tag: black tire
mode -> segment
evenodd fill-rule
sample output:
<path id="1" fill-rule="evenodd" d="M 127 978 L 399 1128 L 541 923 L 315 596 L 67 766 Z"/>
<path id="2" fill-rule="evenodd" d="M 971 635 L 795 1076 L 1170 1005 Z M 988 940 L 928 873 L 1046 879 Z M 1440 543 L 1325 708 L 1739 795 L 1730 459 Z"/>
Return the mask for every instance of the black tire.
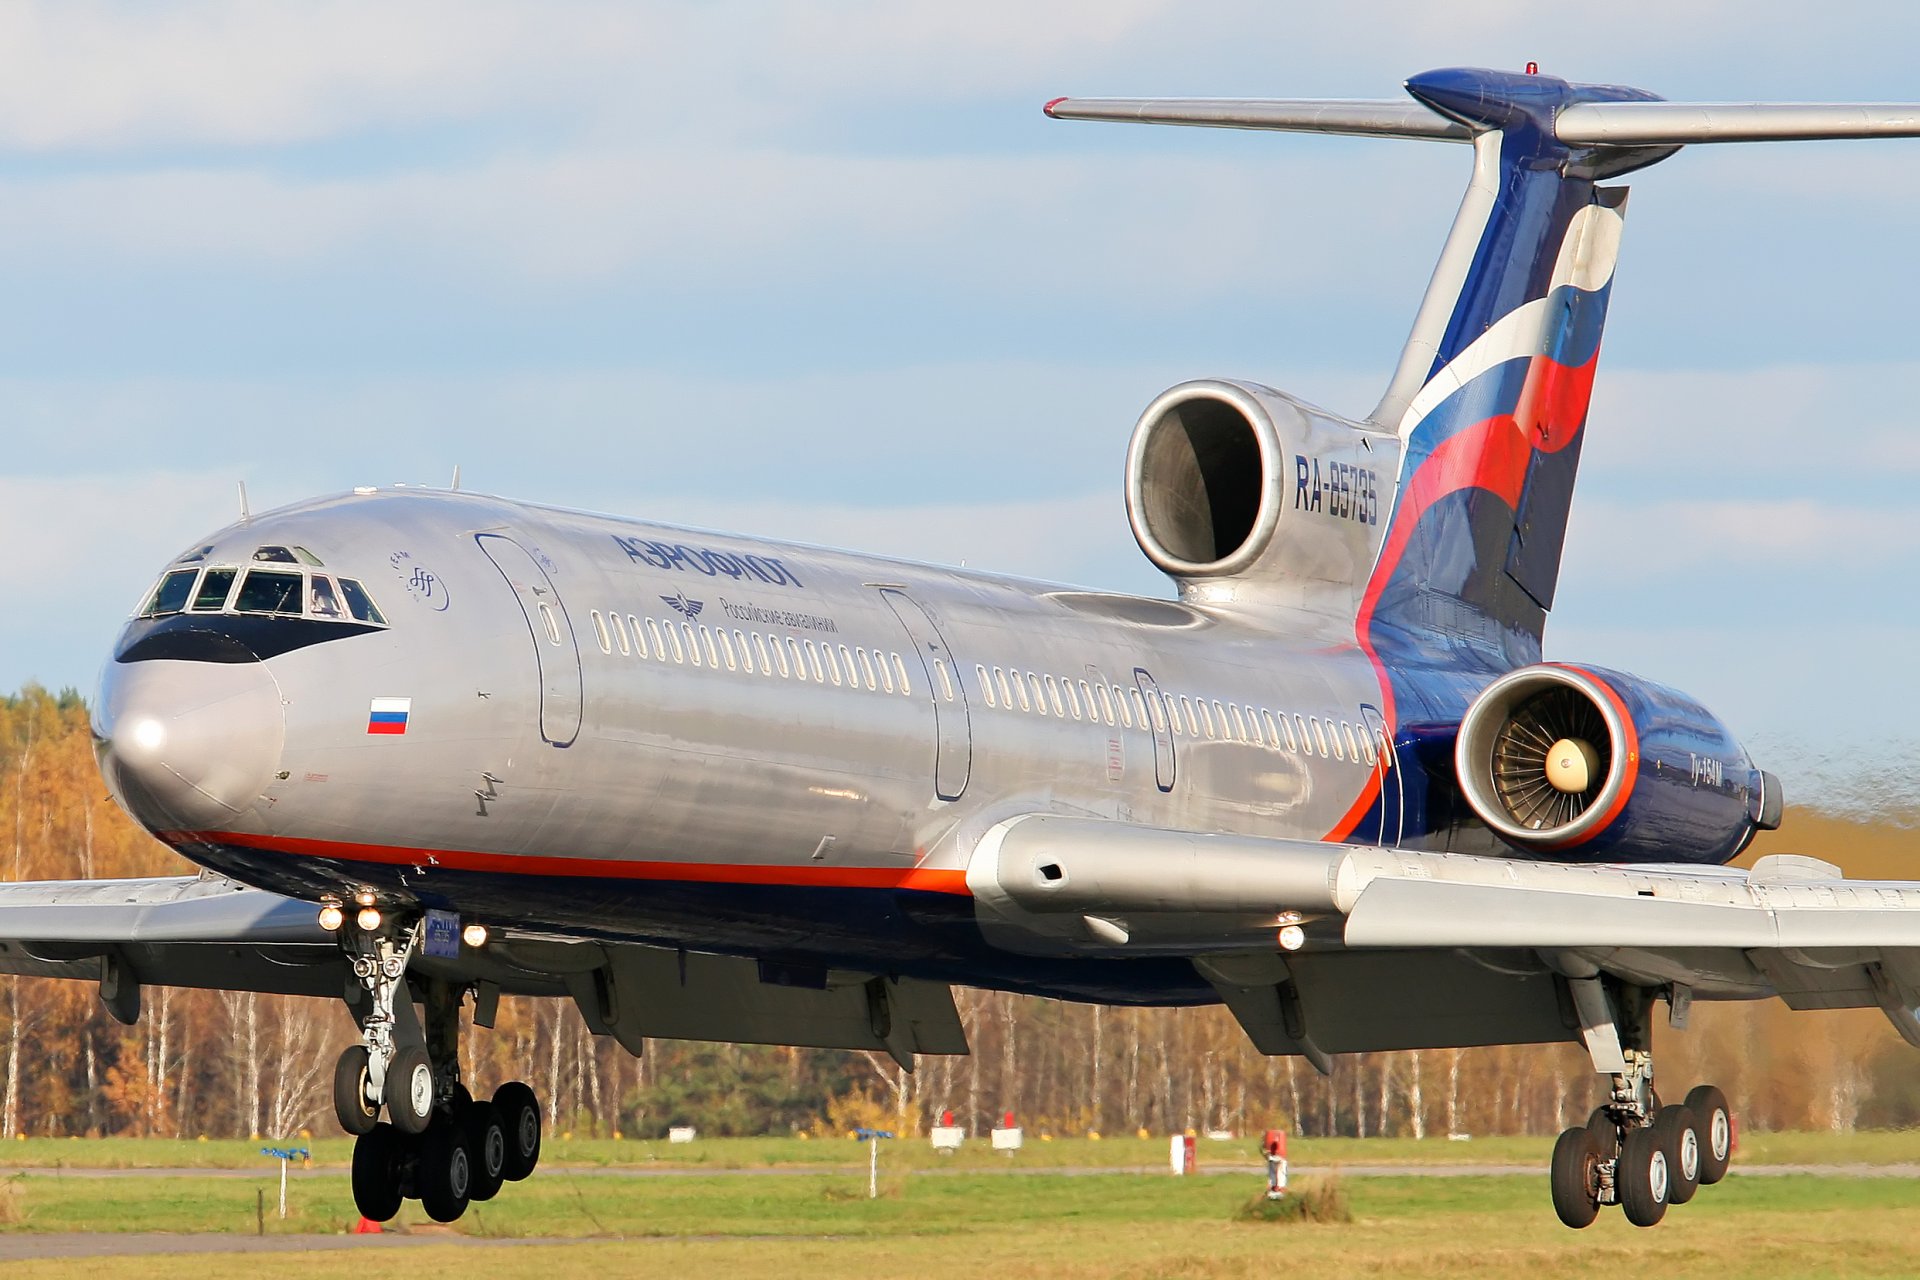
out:
<path id="1" fill-rule="evenodd" d="M 339 1124 L 346 1133 L 358 1137 L 371 1132 L 379 1120 L 379 1107 L 367 1098 L 368 1065 L 369 1055 L 365 1045 L 354 1045 L 345 1050 L 337 1060 L 333 1078 L 333 1100 Z"/>
<path id="2" fill-rule="evenodd" d="M 537 1097 L 529 1086 L 522 1082 L 514 1081 L 501 1085 L 494 1095 L 491 1103 L 498 1110 L 506 1140 L 505 1178 L 510 1181 L 522 1181 L 533 1172 L 538 1162 L 541 1144 L 541 1118 Z"/>
<path id="3" fill-rule="evenodd" d="M 1635 1127 L 1625 1133 L 1616 1170 L 1616 1186 L 1621 1206 L 1627 1219 L 1636 1226 L 1651 1227 L 1663 1218 L 1667 1209 L 1670 1181 L 1666 1150 L 1652 1127 Z"/>
<path id="4" fill-rule="evenodd" d="M 415 1045 L 402 1048 L 395 1055 L 388 1069 L 385 1088 L 385 1101 L 389 1118 L 396 1128 L 405 1134 L 418 1135 L 427 1132 L 433 1118 L 436 1089 L 430 1060 L 425 1047 Z"/>
<path id="5" fill-rule="evenodd" d="M 499 1109 L 489 1101 L 470 1104 L 463 1115 L 473 1167 L 469 1195 L 471 1200 L 478 1202 L 488 1201 L 498 1194 L 506 1178 L 508 1139 Z"/>
<path id="6" fill-rule="evenodd" d="M 1594 1109 L 1590 1116 L 1586 1127 L 1593 1133 L 1600 1143 L 1605 1158 L 1610 1159 L 1617 1157 L 1620 1138 L 1620 1129 L 1605 1106 Z"/>
<path id="7" fill-rule="evenodd" d="M 1693 1113 L 1682 1104 L 1662 1107 L 1656 1115 L 1653 1127 L 1667 1154 L 1669 1174 L 1669 1204 L 1684 1205 L 1692 1199 L 1700 1184 L 1701 1152 Z"/>
<path id="8" fill-rule="evenodd" d="M 1592 1224 L 1597 1216 L 1599 1205 L 1599 1166 L 1602 1159 L 1603 1138 L 1588 1128 L 1577 1127 L 1564 1130 L 1555 1144 L 1550 1169 L 1550 1186 L 1555 1213 L 1569 1228 L 1582 1229 Z"/>
<path id="9" fill-rule="evenodd" d="M 415 1173 L 415 1185 L 426 1213 L 437 1222 L 448 1223 L 460 1218 L 468 1207 L 472 1185 L 473 1164 L 465 1129 L 449 1115 L 441 1114 L 435 1118 L 422 1143 Z"/>
<path id="10" fill-rule="evenodd" d="M 397 1215 L 403 1201 L 402 1180 L 405 1140 L 391 1124 L 376 1123 L 370 1130 L 357 1138 L 353 1150 L 351 1180 L 354 1202 L 362 1217 L 377 1222 L 385 1222 Z"/>
<path id="11" fill-rule="evenodd" d="M 1700 1148 L 1700 1184 L 1707 1185 L 1718 1183 L 1726 1175 L 1732 1156 L 1733 1132 L 1733 1118 L 1725 1096 L 1717 1087 L 1702 1084 L 1688 1093 L 1685 1106 L 1692 1112 Z"/>

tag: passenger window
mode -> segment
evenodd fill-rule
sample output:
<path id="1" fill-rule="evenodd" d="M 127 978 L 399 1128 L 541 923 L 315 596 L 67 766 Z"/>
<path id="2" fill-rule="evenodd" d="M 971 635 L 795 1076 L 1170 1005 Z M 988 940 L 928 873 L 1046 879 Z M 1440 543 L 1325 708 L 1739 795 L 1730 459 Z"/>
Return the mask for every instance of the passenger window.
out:
<path id="1" fill-rule="evenodd" d="M 870 659 L 868 651 L 856 648 L 855 652 L 863 683 L 868 691 L 878 691 L 879 685 L 875 669 Z"/>
<path id="2" fill-rule="evenodd" d="M 1324 758 L 1330 757 L 1331 753 L 1323 723 L 1317 717 L 1309 719 L 1318 753 Z"/>
<path id="3" fill-rule="evenodd" d="M 561 633 L 556 616 L 550 606 L 544 602 L 539 602 L 537 607 L 542 619 L 545 630 L 551 643 L 557 645 L 562 643 Z"/>
<path id="4" fill-rule="evenodd" d="M 818 647 L 811 639 L 803 641 L 803 646 L 812 680 L 817 683 L 825 683 L 825 673 L 820 656 Z"/>
<path id="5" fill-rule="evenodd" d="M 622 655 L 628 657 L 631 653 L 631 647 L 627 629 L 621 615 L 613 611 L 609 616 L 616 643 Z"/>
<path id="6" fill-rule="evenodd" d="M 1068 714 L 1076 721 L 1082 719 L 1082 708 L 1075 687 L 1074 682 L 1070 679 L 1061 679 L 1061 684 L 1067 706 Z"/>
<path id="7" fill-rule="evenodd" d="M 707 666 L 716 670 L 720 665 L 714 636 L 712 632 L 706 625 L 702 624 L 698 627 Z"/>
<path id="8" fill-rule="evenodd" d="M 1152 720 L 1145 700 L 1138 687 L 1127 687 L 1122 699 L 1123 718 L 1128 727 L 1133 727 L 1136 721 L 1142 729 L 1152 729 Z"/>
<path id="9" fill-rule="evenodd" d="M 388 622 L 358 581 L 344 577 L 339 579 L 339 587 L 352 617 L 357 621 L 384 626 Z M 207 580 L 211 580 L 216 573 L 233 571 L 209 570 Z M 203 581 L 202 592 L 207 590 L 207 582 Z"/>
<path id="10" fill-rule="evenodd" d="M 752 641 L 760 672 L 771 677 L 775 674 L 775 669 L 767 644 L 766 638 L 760 633 L 753 633 Z M 773 648 L 778 649 L 777 642 Z"/>
<path id="11" fill-rule="evenodd" d="M 1115 704 L 1109 687 L 1103 683 L 1095 687 L 1100 705 L 1102 719 L 1108 726 L 1115 726 L 1118 722 L 1116 715 Z"/>
<path id="12" fill-rule="evenodd" d="M 728 671 L 737 670 L 738 665 L 737 660 L 729 634 L 725 629 L 716 629 L 715 636 L 721 656 Z"/>
<path id="13" fill-rule="evenodd" d="M 1366 761 L 1370 766 L 1378 763 L 1379 758 L 1371 731 L 1363 727 L 1357 735 L 1360 744 L 1364 751 Z"/>
<path id="14" fill-rule="evenodd" d="M 599 645 L 604 653 L 612 653 L 611 637 L 601 612 L 597 609 L 592 609 L 589 614 Z"/>
<path id="15" fill-rule="evenodd" d="M 288 615 L 299 615 L 302 611 L 303 575 L 296 571 L 251 569 L 243 579 L 235 601 L 235 608 L 242 612 Z"/>
<path id="16" fill-rule="evenodd" d="M 1011 684 L 1017 695 L 1020 708 L 1023 712 L 1031 712 L 1032 708 L 1027 682 L 1022 678 L 1020 671 L 1016 670 L 1012 673 Z"/>
<path id="17" fill-rule="evenodd" d="M 941 694 L 945 701 L 952 702 L 955 698 L 954 688 L 949 676 L 947 664 L 943 659 L 936 657 L 934 661 L 934 671 Z"/>
<path id="18" fill-rule="evenodd" d="M 669 642 L 672 659 L 676 664 L 684 665 L 686 661 L 686 654 L 679 631 L 669 621 L 664 628 L 666 637 Z"/>
<path id="19" fill-rule="evenodd" d="M 897 678 L 899 692 L 903 695 L 911 696 L 911 687 L 903 660 L 898 652 L 890 653 L 891 662 Z"/>
<path id="20" fill-rule="evenodd" d="M 986 668 L 982 665 L 976 664 L 976 671 L 977 679 L 987 706 L 992 709 L 997 706 L 994 688 L 988 676 Z"/>
<path id="21" fill-rule="evenodd" d="M 156 586 L 146 605 L 141 609 L 138 616 L 145 617 L 182 612 L 192 595 L 193 584 L 199 572 L 198 568 L 169 571 Z"/>
<path id="22" fill-rule="evenodd" d="M 838 650 L 849 687 L 858 687 L 859 681 L 857 677 L 855 660 L 852 652 L 848 646 L 840 645 Z"/>
<path id="23" fill-rule="evenodd" d="M 823 657 L 824 665 L 831 684 L 837 687 L 842 684 L 842 675 L 832 645 L 823 643 L 820 647 Z"/>
<path id="24" fill-rule="evenodd" d="M 660 627 L 655 619 L 650 618 L 645 622 L 654 657 L 664 661 L 669 655 Z"/>
<path id="25" fill-rule="evenodd" d="M 1041 677 L 1033 673 L 1027 672 L 1027 682 L 1032 690 L 1034 709 L 1043 716 L 1047 714 L 1047 705 L 1046 690 L 1042 682 Z"/>
<path id="26" fill-rule="evenodd" d="M 683 622 L 677 627 L 684 641 L 689 664 L 698 667 L 703 665 L 700 643 L 691 624 Z M 701 630 L 705 630 L 704 625 Z"/>
<path id="27" fill-rule="evenodd" d="M 733 647 L 737 649 L 740 666 L 745 674 L 755 674 L 754 656 L 745 633 L 737 629 L 732 632 L 733 640 Z"/>
<path id="28" fill-rule="evenodd" d="M 783 648 L 776 641 L 776 650 L 780 656 L 781 676 L 805 680 L 806 676 L 804 661 L 797 640 L 791 636 L 785 636 Z"/>
<path id="29" fill-rule="evenodd" d="M 993 670 L 994 681 L 998 689 L 1000 704 L 1011 710 L 1014 706 L 1014 702 L 1003 667 L 996 666 Z"/>
<path id="30" fill-rule="evenodd" d="M 1379 739 L 1379 757 L 1383 770 L 1390 770 L 1395 766 L 1396 756 L 1389 736 L 1382 730 Z"/>
<path id="31" fill-rule="evenodd" d="M 1278 749 L 1282 744 L 1281 737 L 1271 712 L 1265 709 L 1260 710 L 1260 720 L 1265 742 L 1268 747 Z"/>
<path id="32" fill-rule="evenodd" d="M 1357 763 L 1361 758 L 1361 754 L 1351 726 L 1349 722 L 1341 721 L 1341 735 L 1345 742 L 1349 758 Z"/>
<path id="33" fill-rule="evenodd" d="M 238 570 L 231 568 L 213 568 L 206 571 L 193 598 L 191 607 L 193 612 L 219 612 L 224 606 Z"/>
<path id="34" fill-rule="evenodd" d="M 887 662 L 886 656 L 876 649 L 873 656 L 885 692 L 893 693 L 895 688 L 893 673 Z"/>

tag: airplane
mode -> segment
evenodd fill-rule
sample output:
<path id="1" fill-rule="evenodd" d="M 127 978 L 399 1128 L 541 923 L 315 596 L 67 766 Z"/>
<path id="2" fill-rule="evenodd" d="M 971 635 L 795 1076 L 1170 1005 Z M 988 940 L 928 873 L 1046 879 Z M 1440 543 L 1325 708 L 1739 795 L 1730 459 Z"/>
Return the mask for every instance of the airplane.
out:
<path id="1" fill-rule="evenodd" d="M 458 1059 L 462 1018 L 490 1027 L 501 994 L 573 1000 L 590 1028 L 639 1054 L 646 1036 L 867 1049 L 896 1059 L 967 1052 L 954 985 L 1138 1007 L 1224 1004 L 1261 1053 L 1300 1055 L 1325 1072 L 1334 1053 L 1548 1042 L 1582 1044 L 1607 1093 L 1590 1120 L 1559 1135 L 1548 1178 L 1556 1214 L 1580 1228 L 1610 1204 L 1644 1227 L 1726 1174 L 1735 1117 L 1721 1089 L 1656 1090 L 1652 1026 L 1684 1027 L 1694 1001 L 1780 998 L 1793 1008 L 1876 1007 L 1920 1045 L 1920 882 L 1861 882 L 1810 856 L 1725 865 L 1782 816 L 1781 787 L 1697 699 L 1633 674 L 1542 657 L 1628 192 L 1616 178 L 1704 142 L 1920 136 L 1920 106 L 1670 103 L 1638 89 L 1573 83 L 1529 70 L 1437 69 L 1406 81 L 1407 101 L 1054 99 L 1047 116 L 1444 141 L 1471 148 L 1471 181 L 1384 396 L 1366 417 L 1345 418 L 1249 380 L 1189 380 L 1147 405 L 1125 451 L 1125 506 L 1132 533 L 1177 597 L 1142 598 L 422 487 L 362 488 L 239 519 L 171 560 L 116 640 L 92 712 L 101 773 L 126 812 L 205 871 L 193 877 L 0 885 L 0 971 L 91 980 L 115 1018 L 135 1022 L 150 983 L 342 999 L 363 1036 L 338 1059 L 333 1092 L 360 1212 L 381 1221 L 412 1197 L 443 1222 L 535 1170 L 541 1108 L 524 1082 L 473 1098 Z"/>

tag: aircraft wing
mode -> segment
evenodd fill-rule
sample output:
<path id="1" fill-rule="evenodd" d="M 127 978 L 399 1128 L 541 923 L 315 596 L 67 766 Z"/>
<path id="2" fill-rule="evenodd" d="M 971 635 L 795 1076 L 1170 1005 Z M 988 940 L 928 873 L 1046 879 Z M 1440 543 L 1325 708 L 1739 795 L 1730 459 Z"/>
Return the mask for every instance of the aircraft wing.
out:
<path id="1" fill-rule="evenodd" d="M 1780 998 L 1793 1008 L 1880 1007 L 1908 1041 L 1920 1046 L 1920 882 L 1853 881 L 1827 862 L 1791 855 L 1762 858 L 1754 868 L 1572 864 L 1168 830 L 1088 819 L 1033 814 L 1000 823 L 977 846 L 967 873 L 986 929 L 1001 945 L 1037 952 L 1189 955 L 1263 1050 L 1304 1054 L 1571 1039 L 1580 1027 L 1564 979 L 1605 974 L 1674 992 L 1679 1017 L 1690 999 Z M 1292 925 L 1295 951 L 1278 932 Z"/>
<path id="2" fill-rule="evenodd" d="M 482 988 L 487 1009 L 498 993 L 573 998 L 596 1034 L 613 1035 L 637 1054 L 644 1038 L 699 1039 L 870 1049 L 910 1062 L 914 1053 L 965 1053 L 966 1043 L 949 988 L 941 984 L 827 969 L 799 974 L 748 959 L 639 946 L 523 936 L 506 929 L 484 948 L 463 948 L 458 958 L 415 955 L 410 973 Z M 97 981 L 103 1002 L 122 1023 L 137 1021 L 143 984 L 340 998 L 358 990 L 335 935 L 319 927 L 317 905 L 206 875 L 113 880 L 0 883 L 0 973 Z"/>

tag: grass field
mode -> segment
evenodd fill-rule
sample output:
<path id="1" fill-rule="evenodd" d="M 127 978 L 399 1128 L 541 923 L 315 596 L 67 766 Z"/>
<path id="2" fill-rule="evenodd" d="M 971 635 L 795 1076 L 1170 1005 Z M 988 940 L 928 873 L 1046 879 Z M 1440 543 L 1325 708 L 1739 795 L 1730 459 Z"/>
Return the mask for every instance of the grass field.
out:
<path id="1" fill-rule="evenodd" d="M 640 1151 L 652 1144 L 580 1144 L 574 1170 L 557 1162 L 466 1216 L 458 1230 L 468 1236 L 556 1238 L 585 1242 L 488 1248 L 424 1246 L 370 1260 L 361 1254 L 314 1253 L 292 1258 L 185 1256 L 8 1263 L 7 1276 L 69 1276 L 82 1268 L 96 1280 L 214 1280 L 296 1265 L 302 1277 L 362 1277 L 375 1270 L 453 1268 L 507 1280 L 556 1274 L 787 1277 L 1169 1277 L 1365 1276 L 1586 1277 L 1633 1268 L 1664 1277 L 1910 1276 L 1920 1272 L 1920 1181 L 1819 1176 L 1729 1177 L 1651 1231 L 1636 1231 L 1611 1211 L 1586 1233 L 1560 1228 L 1547 1204 L 1544 1176 L 1354 1177 L 1343 1182 L 1356 1220 L 1333 1227 L 1234 1222 L 1261 1180 L 1244 1172 L 1177 1179 L 1161 1174 L 1005 1176 L 1006 1156 L 971 1169 L 947 1160 L 950 1176 L 916 1176 L 920 1143 L 890 1145 L 883 1156 L 882 1197 L 868 1201 L 864 1173 L 802 1170 L 777 1176 L 595 1177 L 580 1172 L 595 1163 L 693 1155 L 718 1168 L 860 1161 L 856 1144 L 742 1141 Z M 339 1232 L 354 1218 L 345 1177 L 332 1172 L 294 1178 L 287 1222 L 272 1216 L 277 1185 L 269 1165 L 258 1177 L 25 1174 L 0 1179 L 0 1231 L 254 1231 L 256 1194 L 266 1192 L 268 1232 Z M 1516 1141 L 1296 1143 L 1296 1163 L 1382 1165 L 1417 1155 L 1431 1161 L 1539 1162 L 1546 1144 Z M 1757 1135 L 1745 1142 L 1748 1161 L 1882 1163 L 1920 1156 L 1920 1136 Z M 52 1153 L 92 1149 L 96 1167 L 181 1166 L 191 1152 L 206 1166 L 258 1158 L 256 1144 L 20 1142 L 21 1163 L 51 1164 Z M 1076 1141 L 1019 1153 L 1025 1167 L 1088 1167 L 1163 1159 L 1164 1141 Z M 1250 1143 L 1203 1144 L 1238 1163 L 1250 1162 Z M 412 1204 L 399 1223 L 412 1232 L 430 1230 Z M 344 1154 L 344 1144 L 321 1144 L 319 1155 Z"/>
<path id="2" fill-rule="evenodd" d="M 736 1169 L 771 1168 L 865 1168 L 867 1149 L 852 1140 L 780 1138 L 704 1139 L 684 1146 L 655 1141 L 570 1138 L 548 1135 L 541 1167 Z M 144 1168 L 271 1169 L 274 1163 L 260 1156 L 262 1146 L 308 1146 L 316 1166 L 346 1168 L 351 1156 L 351 1139 L 318 1136 L 310 1140 L 28 1139 L 0 1145 L 0 1169 L 137 1169 Z M 983 1139 L 952 1155 L 935 1154 L 924 1139 L 885 1143 L 882 1157 L 888 1168 L 970 1170 L 1074 1168 L 1161 1169 L 1168 1157 L 1168 1137 L 1128 1137 L 1042 1141 L 1033 1138 L 1015 1155 L 991 1152 Z M 1545 1164 L 1552 1148 L 1552 1137 L 1491 1137 L 1460 1141 L 1378 1138 L 1292 1139 L 1289 1150 L 1293 1165 L 1316 1167 L 1363 1165 Z M 1920 1162 L 1920 1134 L 1893 1131 L 1742 1134 L 1739 1164 L 1895 1164 Z M 1239 1168 L 1259 1163 L 1256 1134 L 1229 1141 L 1198 1140 L 1196 1150 L 1200 1168 Z"/>

